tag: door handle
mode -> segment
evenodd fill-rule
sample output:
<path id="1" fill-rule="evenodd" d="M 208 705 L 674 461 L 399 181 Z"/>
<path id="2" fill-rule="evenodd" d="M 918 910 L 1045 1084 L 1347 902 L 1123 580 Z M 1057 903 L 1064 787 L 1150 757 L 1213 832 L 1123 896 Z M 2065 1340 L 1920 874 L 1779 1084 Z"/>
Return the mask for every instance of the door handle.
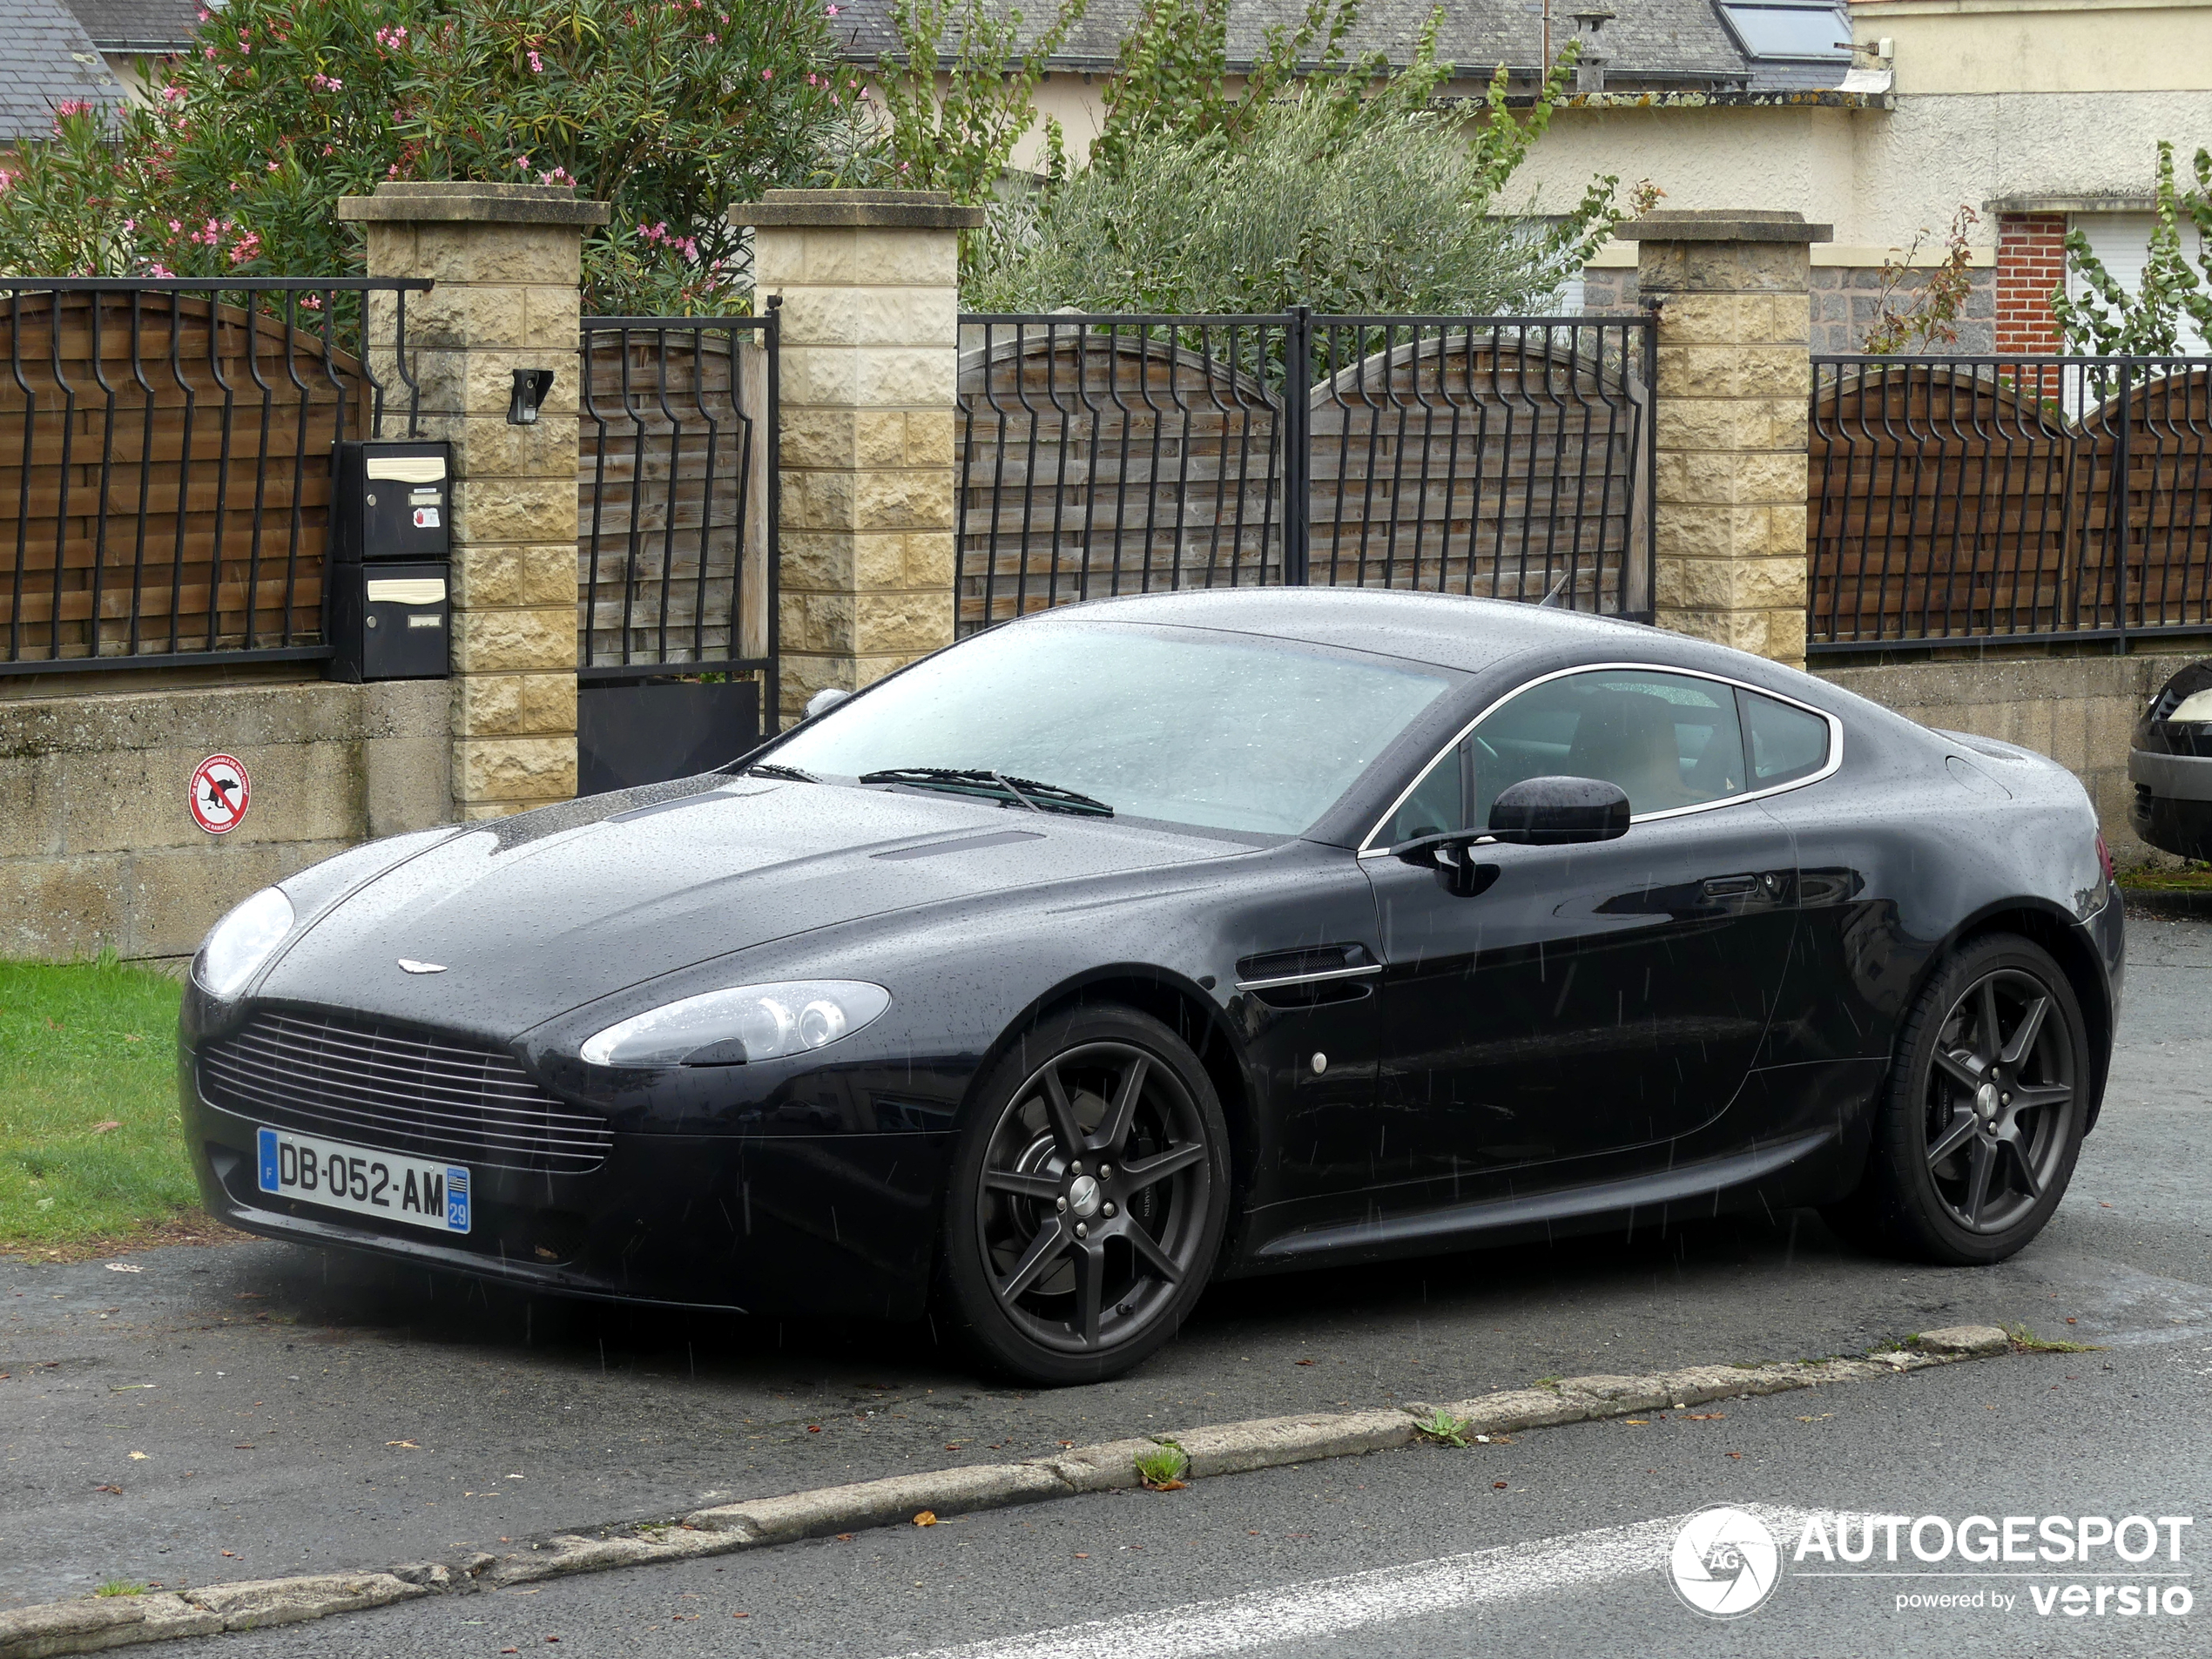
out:
<path id="1" fill-rule="evenodd" d="M 1706 897 L 1716 899 L 1743 896 L 1757 891 L 1760 884 L 1757 875 L 1746 873 L 1704 879 L 1702 886 Z"/>

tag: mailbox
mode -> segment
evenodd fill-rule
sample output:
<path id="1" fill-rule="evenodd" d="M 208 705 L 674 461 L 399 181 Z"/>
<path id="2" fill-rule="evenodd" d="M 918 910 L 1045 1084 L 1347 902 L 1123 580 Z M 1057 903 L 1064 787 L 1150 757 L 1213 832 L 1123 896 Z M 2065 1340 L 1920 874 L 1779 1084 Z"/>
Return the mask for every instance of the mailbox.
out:
<path id="1" fill-rule="evenodd" d="M 447 561 L 402 563 L 389 562 L 330 565 L 327 574 L 331 636 L 336 651 L 331 664 L 331 678 L 347 682 L 448 678 L 449 671 L 450 610 Z"/>
<path id="2" fill-rule="evenodd" d="M 439 441 L 347 441 L 335 445 L 331 546 L 333 560 L 342 563 L 445 557 L 450 550 L 450 444 Z"/>

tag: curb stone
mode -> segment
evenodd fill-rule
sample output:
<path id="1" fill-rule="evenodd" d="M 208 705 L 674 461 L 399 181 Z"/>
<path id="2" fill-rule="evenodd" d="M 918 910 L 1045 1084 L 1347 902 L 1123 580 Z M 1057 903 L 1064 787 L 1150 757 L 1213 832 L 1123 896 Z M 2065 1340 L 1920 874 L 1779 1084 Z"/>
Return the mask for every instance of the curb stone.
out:
<path id="1" fill-rule="evenodd" d="M 686 1560 L 903 1522 L 925 1507 L 944 1517 L 1079 1494 L 1136 1487 L 1136 1456 L 1171 1440 L 1190 1457 L 1189 1480 L 1404 1447 L 1422 1437 L 1414 1420 L 1439 1409 L 1462 1421 L 1464 1433 L 1492 1435 L 1897 1374 L 2009 1352 L 2009 1338 L 1997 1326 L 1958 1326 L 1921 1334 L 1916 1351 L 1882 1351 L 1861 1359 L 1748 1366 L 1710 1366 L 1630 1376 L 1595 1374 L 1436 1406 L 1412 1400 L 1397 1408 L 1255 1420 L 1086 1447 L 1020 1463 L 963 1467 L 723 1505 L 687 1514 L 679 1522 L 608 1527 L 597 1538 L 567 1533 L 504 1558 L 476 1554 L 458 1566 L 421 1561 L 382 1570 L 214 1585 L 178 1592 L 77 1600 L 0 1612 L 0 1659 L 44 1659 L 167 1639 L 306 1621 L 439 1593 L 459 1593 L 636 1565 Z"/>

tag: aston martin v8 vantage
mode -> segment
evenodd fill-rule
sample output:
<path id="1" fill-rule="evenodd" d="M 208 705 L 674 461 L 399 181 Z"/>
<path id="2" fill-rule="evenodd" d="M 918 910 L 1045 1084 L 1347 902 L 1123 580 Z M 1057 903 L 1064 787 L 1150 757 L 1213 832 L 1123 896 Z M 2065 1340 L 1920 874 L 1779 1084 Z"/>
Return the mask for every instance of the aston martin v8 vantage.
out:
<path id="1" fill-rule="evenodd" d="M 1323 590 L 1185 593 L 1070 606 L 989 630 L 879 681 L 717 772 L 359 846 L 249 898 L 212 931 L 193 963 L 182 1030 L 183 1124 L 210 1210 L 245 1230 L 591 1296 L 767 1312 L 936 1320 L 990 1366 L 1047 1383 L 1113 1375 L 1167 1341 L 1210 1280 L 1605 1229 L 1649 1230 L 1732 1210 L 1813 1205 L 1866 1246 L 1940 1264 L 1988 1264 L 2021 1249 L 2054 1213 L 2100 1106 L 2122 978 L 2121 905 L 2089 802 L 2071 774 L 2025 749 L 1926 730 L 1803 672 L 1648 627 L 1467 598 Z"/>

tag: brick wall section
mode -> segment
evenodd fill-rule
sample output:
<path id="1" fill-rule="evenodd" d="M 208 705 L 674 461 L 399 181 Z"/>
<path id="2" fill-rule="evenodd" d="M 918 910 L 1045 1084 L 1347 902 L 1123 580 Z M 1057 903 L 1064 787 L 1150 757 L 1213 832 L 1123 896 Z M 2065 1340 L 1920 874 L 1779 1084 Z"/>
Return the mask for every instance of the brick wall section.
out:
<path id="1" fill-rule="evenodd" d="M 453 796 L 463 819 L 493 819 L 574 796 L 576 783 L 577 562 L 580 247 L 583 229 L 605 219 L 605 205 L 580 201 L 565 187 L 410 183 L 381 186 L 374 197 L 344 199 L 340 217 L 366 223 L 370 275 L 433 278 L 436 287 L 408 304 L 407 342 L 422 391 L 421 436 L 453 443 L 452 608 Z M 514 370 L 552 368 L 554 384 L 535 425 L 507 422 Z M 371 354 L 389 356 L 392 312 L 388 301 L 372 311 Z"/>
<path id="2" fill-rule="evenodd" d="M 795 715 L 818 690 L 856 690 L 954 639 L 958 230 L 981 221 L 981 210 L 955 207 L 939 192 L 772 191 L 765 200 L 732 208 L 732 221 L 754 227 L 757 291 L 781 300 L 779 669 L 784 715 Z"/>
<path id="3" fill-rule="evenodd" d="M 2000 214 L 1999 220 L 1999 259 L 1996 272 L 1995 352 L 2005 354 L 2054 354 L 2064 351 L 2064 343 L 2049 307 L 2050 295 L 2062 288 L 2065 280 L 2067 219 L 2063 214 Z"/>

